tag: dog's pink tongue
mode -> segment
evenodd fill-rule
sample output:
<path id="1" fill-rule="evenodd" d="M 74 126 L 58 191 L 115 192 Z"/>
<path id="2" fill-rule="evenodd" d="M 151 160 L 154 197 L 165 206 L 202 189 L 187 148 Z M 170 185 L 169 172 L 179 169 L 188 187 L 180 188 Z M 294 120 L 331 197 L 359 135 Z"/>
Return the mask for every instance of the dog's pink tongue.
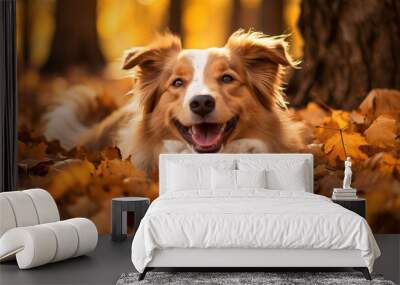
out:
<path id="1" fill-rule="evenodd" d="M 196 125 L 192 126 L 192 138 L 195 143 L 200 146 L 204 147 L 208 147 L 217 144 L 221 136 L 221 131 L 220 133 L 221 128 L 219 125 L 215 124 L 209 124 L 207 125 Z"/>

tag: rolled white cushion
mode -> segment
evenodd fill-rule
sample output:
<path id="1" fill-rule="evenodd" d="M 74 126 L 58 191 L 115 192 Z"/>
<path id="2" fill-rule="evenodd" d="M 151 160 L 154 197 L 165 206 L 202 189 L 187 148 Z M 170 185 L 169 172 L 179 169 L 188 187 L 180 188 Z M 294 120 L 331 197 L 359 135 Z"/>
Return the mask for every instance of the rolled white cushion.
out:
<path id="1" fill-rule="evenodd" d="M 0 237 L 6 232 L 10 229 L 17 227 L 15 217 L 11 206 L 9 200 L 4 197 L 0 195 Z"/>
<path id="2" fill-rule="evenodd" d="M 70 224 L 77 230 L 78 236 L 78 247 L 74 256 L 74 257 L 82 255 L 94 250 L 97 244 L 98 240 L 98 234 L 97 229 L 95 225 L 91 220 L 84 218 L 74 218 L 63 221 Z"/>
<path id="3" fill-rule="evenodd" d="M 36 267 L 47 263 L 54 262 L 73 257 L 85 254 L 91 251 L 96 247 L 98 238 L 97 230 L 94 224 L 90 220 L 82 218 L 77 218 L 63 221 L 26 227 L 20 227 L 9 230 L 0 238 L 0 261 L 7 260 L 12 256 L 16 255 L 17 262 L 20 269 L 26 269 Z"/>
<path id="4" fill-rule="evenodd" d="M 60 220 L 60 218 L 57 206 L 52 196 L 46 191 L 42 189 L 36 188 L 38 189 L 32 189 L 21 191 L 24 193 L 29 195 L 32 200 L 36 210 L 37 216 L 38 214 L 39 224 L 55 222 Z"/>
<path id="5" fill-rule="evenodd" d="M 78 248 L 78 243 L 79 239 L 78 234 L 74 229 L 71 229 L 71 224 L 64 222 L 55 222 L 53 223 L 44 224 L 43 226 L 48 228 L 52 231 L 56 238 L 57 245 L 57 249 L 54 258 L 50 261 L 55 262 L 69 258 L 75 255 Z"/>
<path id="6" fill-rule="evenodd" d="M 51 262 L 57 250 L 57 242 L 53 232 L 48 228 L 41 225 L 35 225 L 37 226 L 22 227 L 14 228 L 6 232 L 0 239 L 0 261 L 12 259 L 15 254 L 17 262 L 20 269 L 26 269 L 42 265 Z"/>
<path id="7" fill-rule="evenodd" d="M 34 205 L 32 200 L 29 195 L 21 191 L 15 191 L 11 192 L 5 192 L 1 193 L 1 196 L 5 197 L 9 202 L 14 214 L 16 222 L 17 227 L 23 227 L 28 226 L 35 225 L 39 223 L 38 216 Z"/>

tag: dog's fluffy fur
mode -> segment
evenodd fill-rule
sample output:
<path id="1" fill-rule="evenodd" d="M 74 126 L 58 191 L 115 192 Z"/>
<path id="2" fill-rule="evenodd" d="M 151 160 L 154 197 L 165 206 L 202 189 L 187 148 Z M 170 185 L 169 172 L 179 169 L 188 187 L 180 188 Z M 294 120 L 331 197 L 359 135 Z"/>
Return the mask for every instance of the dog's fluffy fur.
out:
<path id="1" fill-rule="evenodd" d="M 281 87 L 285 69 L 295 64 L 287 52 L 287 44 L 284 37 L 268 37 L 260 33 L 239 31 L 231 36 L 224 47 L 201 50 L 182 50 L 179 38 L 169 33 L 160 36 L 147 47 L 132 49 L 127 52 L 124 59 L 123 68 L 127 70 L 134 69 L 134 84 L 131 102 L 96 124 L 90 127 L 85 124 L 83 118 L 89 107 L 95 105 L 95 96 L 81 87 L 69 91 L 69 96 L 45 116 L 47 120 L 46 138 L 50 140 L 58 139 L 65 148 L 71 148 L 79 145 L 94 149 L 100 149 L 106 146 L 115 145 L 121 150 L 123 158 L 129 158 L 139 168 L 149 171 L 157 165 L 159 153 L 223 152 L 235 153 L 295 152 L 302 147 L 301 132 L 300 126 L 289 118 Z M 212 97 L 215 105 L 211 111 L 205 115 L 199 115 L 193 111 L 192 103 L 194 96 L 207 95 Z"/>

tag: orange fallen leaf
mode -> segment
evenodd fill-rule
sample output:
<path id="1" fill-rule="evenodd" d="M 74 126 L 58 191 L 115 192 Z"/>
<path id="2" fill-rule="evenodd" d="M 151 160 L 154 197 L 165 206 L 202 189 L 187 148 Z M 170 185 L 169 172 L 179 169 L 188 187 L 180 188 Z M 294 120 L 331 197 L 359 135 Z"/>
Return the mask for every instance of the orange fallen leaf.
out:
<path id="1" fill-rule="evenodd" d="M 62 198 L 66 193 L 71 192 L 82 191 L 90 182 L 92 178 L 93 174 L 95 170 L 94 166 L 90 161 L 85 160 L 78 163 L 73 164 L 69 166 L 62 170 L 59 174 L 54 177 L 50 186 L 48 190 L 52 194 L 53 198 L 57 200 Z"/>
<path id="2" fill-rule="evenodd" d="M 370 144 L 382 148 L 392 148 L 396 145 L 397 129 L 397 124 L 395 119 L 389 115 L 380 115 L 370 126 L 364 133 L 367 141 Z"/>
<path id="3" fill-rule="evenodd" d="M 107 148 L 101 151 L 101 155 L 103 158 L 104 159 L 112 160 L 115 159 L 121 159 L 121 155 L 120 150 L 116 147 L 107 147 Z"/>
<path id="4" fill-rule="evenodd" d="M 332 110 L 331 113 L 332 111 L 331 115 L 332 121 L 336 123 L 340 129 L 344 129 L 348 127 L 349 125 L 349 121 L 350 115 L 348 112 L 340 110 Z"/>
<path id="5" fill-rule="evenodd" d="M 35 160 L 39 160 L 44 161 L 42 160 L 47 160 L 48 158 L 46 151 L 47 150 L 47 146 L 48 145 L 43 142 L 38 143 L 40 144 L 34 144 L 30 146 L 23 143 L 19 141 L 18 144 L 18 150 L 19 160 L 30 159 Z"/>
<path id="6" fill-rule="evenodd" d="M 334 121 L 333 121 L 331 117 L 325 117 L 323 123 L 320 127 L 316 127 L 315 133 L 316 139 L 317 137 L 318 142 L 325 143 L 325 141 L 331 137 L 339 132 L 339 128 L 338 124 Z"/>
<path id="7" fill-rule="evenodd" d="M 400 174 L 400 159 L 395 158 L 392 154 L 383 152 L 376 154 L 368 159 L 365 164 L 366 167 L 371 169 L 373 170 L 377 170 L 384 175 L 392 175 L 396 169 Z"/>
<path id="8" fill-rule="evenodd" d="M 376 118 L 383 114 L 388 114 L 397 117 L 400 111 L 400 91 L 396 90 L 388 89 L 373 89 L 367 96 L 360 105 L 359 108 L 362 114 L 366 116 L 366 121 L 367 125 L 371 124 Z"/>
<path id="9" fill-rule="evenodd" d="M 361 114 L 361 112 L 354 110 L 350 113 L 350 120 L 354 123 L 360 125 L 366 124 L 365 123 L 365 115 Z"/>
<path id="10" fill-rule="evenodd" d="M 312 126 L 318 126 L 322 124 L 325 116 L 327 116 L 327 112 L 314 102 L 309 102 L 311 103 L 308 103 L 305 109 L 300 109 L 302 110 L 297 111 L 297 115 L 303 120 L 310 124 Z"/>
<path id="11" fill-rule="evenodd" d="M 135 168 L 131 162 L 130 161 L 114 159 L 112 160 L 103 160 L 96 170 L 96 175 L 106 177 L 115 176 L 122 179 L 128 177 L 140 177 L 144 179 L 145 177 L 145 173 Z"/>
<path id="12" fill-rule="evenodd" d="M 349 156 L 353 159 L 366 159 L 368 156 L 363 152 L 359 148 L 360 146 L 367 145 L 367 141 L 365 139 L 361 134 L 357 133 L 347 133 L 343 132 L 343 139 L 346 150 L 347 156 Z M 337 159 L 344 161 L 346 157 L 346 155 L 344 151 L 343 146 L 342 140 L 339 131 L 336 134 L 327 140 L 324 146 L 324 152 L 327 154 L 329 163 L 335 167 Z"/>

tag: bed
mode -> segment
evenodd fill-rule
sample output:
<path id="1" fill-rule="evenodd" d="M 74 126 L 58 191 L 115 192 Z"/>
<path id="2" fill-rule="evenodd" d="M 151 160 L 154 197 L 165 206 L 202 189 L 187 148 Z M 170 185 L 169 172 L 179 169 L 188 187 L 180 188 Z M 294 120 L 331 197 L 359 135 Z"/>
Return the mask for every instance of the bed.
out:
<path id="1" fill-rule="evenodd" d="M 381 254 L 366 220 L 360 216 L 332 202 L 329 198 L 313 194 L 313 156 L 309 154 L 162 154 L 159 163 L 159 187 L 160 195 L 151 205 L 136 232 L 132 245 L 132 261 L 136 269 L 141 273 L 138 279 L 143 279 L 147 271 L 155 268 L 212 267 L 252 268 L 289 267 L 351 267 L 363 272 L 365 278 L 370 279 L 374 261 Z"/>

